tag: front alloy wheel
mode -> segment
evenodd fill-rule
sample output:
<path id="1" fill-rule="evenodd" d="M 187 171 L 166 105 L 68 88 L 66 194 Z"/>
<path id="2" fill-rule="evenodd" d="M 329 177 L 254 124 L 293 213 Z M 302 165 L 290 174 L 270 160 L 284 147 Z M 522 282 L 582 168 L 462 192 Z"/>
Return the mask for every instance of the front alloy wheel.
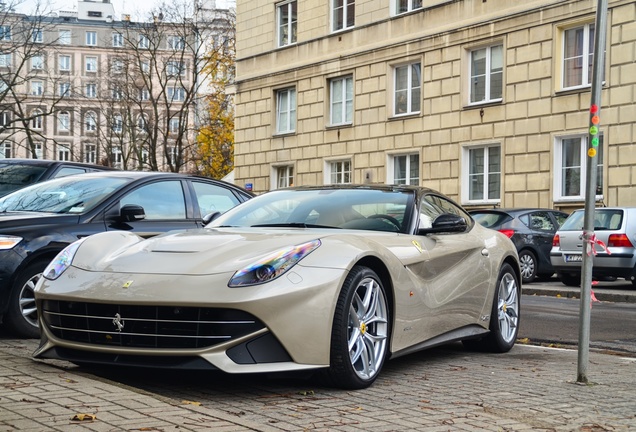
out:
<path id="1" fill-rule="evenodd" d="M 385 289 L 376 273 L 365 267 L 354 267 L 345 281 L 337 303 L 334 318 L 331 345 L 331 365 L 327 373 L 332 384 L 346 389 L 357 389 L 369 387 L 376 379 L 386 359 L 390 324 L 390 316 Z"/>

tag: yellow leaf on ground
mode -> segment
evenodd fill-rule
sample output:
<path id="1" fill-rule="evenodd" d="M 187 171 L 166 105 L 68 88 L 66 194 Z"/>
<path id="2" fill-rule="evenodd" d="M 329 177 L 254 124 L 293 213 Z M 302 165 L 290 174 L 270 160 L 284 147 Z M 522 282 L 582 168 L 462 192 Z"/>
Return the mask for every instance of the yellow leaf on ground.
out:
<path id="1" fill-rule="evenodd" d="M 201 402 L 192 401 L 184 400 L 181 402 L 184 404 L 188 404 L 198 406 L 202 405 L 201 404 Z"/>
<path id="2" fill-rule="evenodd" d="M 74 415 L 71 419 L 73 421 L 92 421 L 96 420 L 96 416 L 91 414 L 79 413 Z"/>

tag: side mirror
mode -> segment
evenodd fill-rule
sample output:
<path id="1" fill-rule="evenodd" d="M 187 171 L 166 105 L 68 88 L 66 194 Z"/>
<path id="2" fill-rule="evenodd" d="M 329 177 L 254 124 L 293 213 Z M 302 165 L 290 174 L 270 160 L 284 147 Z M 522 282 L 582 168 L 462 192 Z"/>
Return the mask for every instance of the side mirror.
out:
<path id="1" fill-rule="evenodd" d="M 423 235 L 434 233 L 440 233 L 461 232 L 465 231 L 468 227 L 466 219 L 460 215 L 452 214 L 441 214 L 432 223 L 432 227 L 418 230 L 418 234 Z"/>
<path id="2" fill-rule="evenodd" d="M 222 213 L 218 211 L 214 211 L 214 212 L 206 214 L 202 219 L 204 225 L 206 225 L 218 218 L 221 214 Z"/>
<path id="3" fill-rule="evenodd" d="M 143 207 L 138 205 L 132 204 L 126 204 L 121 208 L 120 213 L 120 220 L 123 222 L 132 222 L 139 221 L 145 219 L 145 212 Z"/>

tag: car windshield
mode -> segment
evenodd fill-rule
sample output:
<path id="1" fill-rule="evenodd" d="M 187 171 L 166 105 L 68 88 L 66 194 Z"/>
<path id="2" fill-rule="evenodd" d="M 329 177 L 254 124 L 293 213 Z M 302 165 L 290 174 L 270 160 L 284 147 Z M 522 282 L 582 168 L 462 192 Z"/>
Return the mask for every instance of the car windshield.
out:
<path id="1" fill-rule="evenodd" d="M 47 181 L 19 190 L 0 199 L 0 212 L 18 212 L 22 211 L 52 213 L 83 213 L 90 210 L 94 207 L 113 191 L 121 187 L 130 180 L 123 178 L 87 178 L 84 174 Z"/>
<path id="2" fill-rule="evenodd" d="M 40 166 L 17 163 L 0 162 L 0 196 L 2 196 L 38 181 L 47 168 L 46 166 Z"/>
<path id="3" fill-rule="evenodd" d="M 229 211 L 207 226 L 212 227 L 230 226 L 249 227 L 316 227 L 401 232 L 406 232 L 409 224 L 404 222 L 410 220 L 414 193 L 408 190 L 372 189 L 284 189 L 270 192 L 254 198 Z"/>
<path id="4" fill-rule="evenodd" d="M 618 230 L 622 225 L 623 211 L 619 209 L 596 209 L 594 213 L 594 230 Z M 578 231 L 583 230 L 584 224 L 584 211 L 580 210 L 574 212 L 569 216 L 559 230 L 566 231 Z"/>

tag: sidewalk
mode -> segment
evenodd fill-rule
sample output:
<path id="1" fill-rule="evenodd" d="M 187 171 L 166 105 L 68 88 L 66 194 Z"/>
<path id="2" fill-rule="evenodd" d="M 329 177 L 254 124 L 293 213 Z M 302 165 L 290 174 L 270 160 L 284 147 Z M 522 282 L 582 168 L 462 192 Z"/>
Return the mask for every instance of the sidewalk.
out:
<path id="1" fill-rule="evenodd" d="M 302 380 L 274 380 L 261 377 L 223 377 L 182 373 L 174 371 L 159 373 L 143 372 L 122 377 L 117 369 L 108 371 L 110 379 L 89 374 L 65 362 L 32 360 L 31 355 L 38 341 L 0 339 L 0 431 L 222 431 L 473 431 L 636 431 L 636 359 L 591 352 L 589 360 L 588 385 L 576 384 L 577 352 L 517 344 L 510 353 L 499 355 L 467 352 L 457 345 L 422 352 L 389 361 L 377 382 L 369 389 L 350 392 L 319 387 Z M 80 414 L 91 414 L 95 419 L 76 420 Z"/>

